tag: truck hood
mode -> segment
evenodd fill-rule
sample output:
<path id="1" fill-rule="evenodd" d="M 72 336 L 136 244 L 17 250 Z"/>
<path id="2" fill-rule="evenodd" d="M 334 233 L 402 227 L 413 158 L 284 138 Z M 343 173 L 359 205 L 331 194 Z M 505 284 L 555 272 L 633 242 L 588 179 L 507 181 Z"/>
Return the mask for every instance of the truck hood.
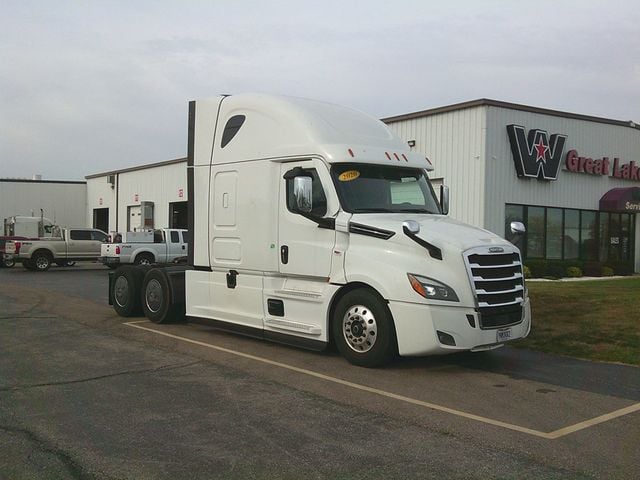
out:
<path id="1" fill-rule="evenodd" d="M 403 223 L 409 219 L 420 223 L 419 237 L 440 248 L 453 248 L 463 251 L 473 247 L 510 244 L 508 241 L 489 231 L 460 222 L 443 215 L 419 214 L 354 214 L 350 222 L 395 232 L 395 236 L 390 239 L 391 242 L 398 241 L 402 243 L 406 243 L 403 239 L 411 240 L 403 233 Z"/>

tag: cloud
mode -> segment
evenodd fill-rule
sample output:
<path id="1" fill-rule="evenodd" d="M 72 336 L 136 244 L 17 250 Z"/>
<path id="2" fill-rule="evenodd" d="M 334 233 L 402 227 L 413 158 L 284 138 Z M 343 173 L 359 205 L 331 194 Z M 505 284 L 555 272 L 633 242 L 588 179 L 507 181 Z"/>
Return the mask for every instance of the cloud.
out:
<path id="1" fill-rule="evenodd" d="M 623 119 L 640 119 L 640 28 L 640 8 L 633 2 L 542 2 L 455 1 L 443 3 L 413 1 L 327 2 L 283 1 L 189 2 L 182 6 L 171 2 L 57 2 L 53 3 L 7 2 L 0 24 L 0 176 L 23 176 L 41 173 L 47 178 L 80 178 L 91 173 L 183 156 L 186 152 L 187 100 L 218 94 L 254 91 L 311 97 L 349 105 L 381 117 L 483 97 Z"/>

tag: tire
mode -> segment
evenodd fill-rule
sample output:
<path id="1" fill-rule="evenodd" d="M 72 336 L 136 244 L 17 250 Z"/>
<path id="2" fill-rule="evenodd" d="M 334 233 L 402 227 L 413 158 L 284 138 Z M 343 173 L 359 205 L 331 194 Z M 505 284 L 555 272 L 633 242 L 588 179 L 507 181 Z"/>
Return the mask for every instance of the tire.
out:
<path id="1" fill-rule="evenodd" d="M 31 261 L 35 271 L 43 272 L 49 270 L 52 264 L 53 259 L 49 252 L 44 250 L 40 250 L 35 252 L 32 256 Z"/>
<path id="2" fill-rule="evenodd" d="M 5 257 L 2 262 L 2 266 L 7 268 L 11 268 L 15 266 L 15 259 L 11 258 L 7 258 Z"/>
<path id="3" fill-rule="evenodd" d="M 119 267 L 113 275 L 111 287 L 111 295 L 114 309 L 119 316 L 124 317 L 140 316 L 142 312 L 140 301 L 140 291 L 144 275 L 144 271 L 138 268 L 128 265 Z"/>
<path id="4" fill-rule="evenodd" d="M 155 268 L 148 271 L 144 278 L 141 296 L 141 301 L 144 314 L 148 319 L 155 323 L 170 323 L 180 321 L 185 317 L 185 307 L 184 303 L 173 303 L 171 287 L 166 272 L 161 269 Z"/>
<path id="5" fill-rule="evenodd" d="M 331 320 L 332 336 L 338 350 L 349 362 L 356 365 L 370 368 L 386 365 L 394 359 L 397 349 L 397 343 L 394 326 L 391 314 L 387 306 L 379 296 L 371 290 L 363 289 L 356 289 L 347 293 L 338 301 Z"/>
<path id="6" fill-rule="evenodd" d="M 149 253 L 142 253 L 138 255 L 137 255 L 134 262 L 135 265 L 152 265 L 155 261 L 155 259 L 153 255 Z"/>

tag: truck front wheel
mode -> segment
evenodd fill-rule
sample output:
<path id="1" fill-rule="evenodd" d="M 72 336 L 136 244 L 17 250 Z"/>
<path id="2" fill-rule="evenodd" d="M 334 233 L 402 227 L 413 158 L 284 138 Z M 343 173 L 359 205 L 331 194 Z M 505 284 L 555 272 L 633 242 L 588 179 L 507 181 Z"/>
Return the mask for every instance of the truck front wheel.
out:
<path id="1" fill-rule="evenodd" d="M 111 293 L 114 309 L 119 316 L 128 317 L 139 315 L 141 313 L 140 296 L 140 291 L 144 274 L 141 270 L 131 266 L 122 266 L 113 274 L 112 283 L 112 291 Z"/>
<path id="2" fill-rule="evenodd" d="M 154 323 L 168 323 L 182 320 L 185 314 L 185 307 L 183 303 L 174 303 L 172 299 L 172 295 L 170 283 L 166 271 L 156 268 L 148 271 L 143 281 L 142 298 L 142 306 L 145 316 Z"/>
<path id="3" fill-rule="evenodd" d="M 337 303 L 332 320 L 332 333 L 333 339 L 339 351 L 350 363 L 365 367 L 375 367 L 387 364 L 394 358 L 397 349 L 395 331 L 392 318 L 387 306 L 374 292 L 366 289 L 356 289 L 347 293 Z"/>
<path id="4" fill-rule="evenodd" d="M 32 257 L 31 262 L 34 267 L 36 271 L 42 271 L 40 272 L 47 271 L 51 266 L 52 262 L 52 258 L 50 253 L 46 251 L 37 251 Z"/>

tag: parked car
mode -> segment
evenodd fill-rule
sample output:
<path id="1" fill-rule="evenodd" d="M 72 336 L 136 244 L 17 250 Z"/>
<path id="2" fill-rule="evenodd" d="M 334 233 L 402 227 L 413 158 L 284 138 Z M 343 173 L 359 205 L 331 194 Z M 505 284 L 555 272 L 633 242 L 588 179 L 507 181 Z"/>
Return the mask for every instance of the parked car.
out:
<path id="1" fill-rule="evenodd" d="M 108 234 L 98 229 L 84 228 L 63 228 L 55 227 L 52 232 L 53 236 L 36 239 L 31 239 L 19 242 L 20 244 L 16 249 L 16 242 L 9 242 L 6 246 L 7 253 L 14 254 L 15 261 L 23 264 L 25 268 L 37 271 L 47 271 L 54 262 L 60 266 L 69 266 L 79 260 L 97 260 L 100 255 L 100 248 L 103 243 L 108 241 Z"/>
<path id="2" fill-rule="evenodd" d="M 114 268 L 122 264 L 141 264 L 170 263 L 179 257 L 187 256 L 188 231 L 183 229 L 158 229 L 150 232 L 126 232 L 122 236 L 116 235 L 117 240 L 120 236 L 121 242 L 106 243 L 101 246 L 101 252 L 100 261 L 109 267 Z"/>
<path id="3" fill-rule="evenodd" d="M 15 265 L 15 260 L 13 254 L 7 254 L 5 250 L 6 242 L 11 241 L 29 240 L 29 237 L 18 236 L 0 236 L 0 267 L 10 268 Z"/>

